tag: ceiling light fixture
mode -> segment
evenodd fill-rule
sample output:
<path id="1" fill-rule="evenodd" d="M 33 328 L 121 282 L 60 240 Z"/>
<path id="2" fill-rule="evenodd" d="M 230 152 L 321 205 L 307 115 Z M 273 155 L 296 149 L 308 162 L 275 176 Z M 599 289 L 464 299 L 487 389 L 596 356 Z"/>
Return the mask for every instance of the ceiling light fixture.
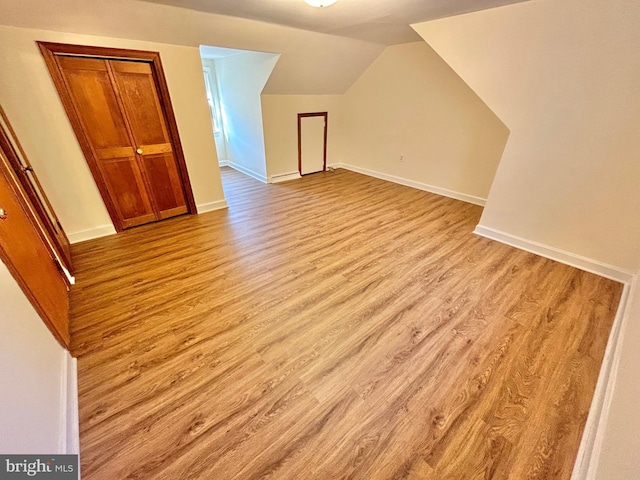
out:
<path id="1" fill-rule="evenodd" d="M 315 7 L 326 7 L 336 3 L 337 0 L 303 0 L 309 5 Z"/>

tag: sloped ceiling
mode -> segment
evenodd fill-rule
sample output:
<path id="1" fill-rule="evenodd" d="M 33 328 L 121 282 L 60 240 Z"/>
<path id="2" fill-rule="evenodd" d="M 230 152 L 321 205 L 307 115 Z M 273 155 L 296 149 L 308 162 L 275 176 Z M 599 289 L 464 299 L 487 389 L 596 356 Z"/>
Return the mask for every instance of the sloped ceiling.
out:
<path id="1" fill-rule="evenodd" d="M 201 12 L 170 6 L 132 0 L 60 0 L 49 2 L 38 0 L 0 0 L 0 25 L 139 40 L 197 47 L 204 45 L 282 54 L 264 90 L 267 94 L 340 94 L 345 92 L 380 53 L 385 47 L 378 44 L 257 21 Z"/>
<path id="2" fill-rule="evenodd" d="M 162 0 L 151 2 L 135 0 L 58 0 L 54 1 L 32 0 L 0 0 L 0 24 L 4 25 L 157 42 L 197 47 L 204 45 L 282 54 L 264 90 L 268 94 L 292 94 L 311 95 L 344 93 L 382 51 L 387 44 L 422 40 L 408 24 L 426 18 L 440 17 L 461 12 L 521 1 L 517 0 L 421 0 L 341 0 L 333 6 L 319 9 L 307 6 L 302 0 Z M 174 3 L 219 13 L 209 13 L 165 4 L 160 2 Z M 264 21 L 248 19 L 241 16 L 259 18 Z M 357 38 L 365 38 L 376 42 L 366 41 Z"/>
<path id="3" fill-rule="evenodd" d="M 300 0 L 145 0 L 150 2 L 166 4 L 207 12 L 258 20 L 312 31 L 331 34 L 388 45 L 412 42 L 422 40 L 409 24 L 525 1 L 525 0 L 340 0 L 330 7 L 320 8 L 311 7 Z"/>

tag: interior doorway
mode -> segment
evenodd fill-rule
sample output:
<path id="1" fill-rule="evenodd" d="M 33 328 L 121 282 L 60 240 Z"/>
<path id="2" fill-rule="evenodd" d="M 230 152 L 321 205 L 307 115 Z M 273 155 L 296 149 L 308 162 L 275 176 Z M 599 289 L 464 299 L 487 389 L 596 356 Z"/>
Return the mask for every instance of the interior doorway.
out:
<path id="1" fill-rule="evenodd" d="M 264 88 L 270 77 L 279 58 L 279 54 L 225 48 L 214 46 L 201 45 L 200 49 L 207 97 L 211 113 L 213 132 L 220 166 L 232 168 L 264 183 L 268 182 L 264 136 L 261 95 Z"/>
<path id="2" fill-rule="evenodd" d="M 301 175 L 305 175 L 319 172 L 326 171 L 327 135 L 328 112 L 317 112 L 313 113 L 302 113 L 298 114 L 298 168 Z"/>

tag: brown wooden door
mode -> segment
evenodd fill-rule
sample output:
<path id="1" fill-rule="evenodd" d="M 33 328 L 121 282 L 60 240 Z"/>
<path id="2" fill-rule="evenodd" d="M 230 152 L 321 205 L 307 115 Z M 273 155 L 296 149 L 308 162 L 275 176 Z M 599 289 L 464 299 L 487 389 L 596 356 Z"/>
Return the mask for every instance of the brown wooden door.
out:
<path id="1" fill-rule="evenodd" d="M 58 60 L 71 100 L 79 118 L 96 160 L 100 176 L 96 180 L 103 184 L 108 194 L 107 202 L 111 203 L 124 229 L 130 227 L 157 220 L 146 187 L 140 162 L 135 153 L 134 142 L 127 127 L 126 120 L 115 89 L 107 60 L 60 56 Z"/>
<path id="2" fill-rule="evenodd" d="M 56 59 L 72 106 L 87 140 L 97 167 L 94 176 L 110 213 L 117 218 L 114 224 L 122 229 L 182 214 L 189 212 L 184 182 L 174 153 L 174 147 L 158 92 L 156 80 L 151 63 L 143 61 L 106 59 L 59 55 Z"/>
<path id="3" fill-rule="evenodd" d="M 20 285 L 24 292 L 56 338 L 68 349 L 70 340 L 68 319 L 69 305 L 67 284 L 58 268 L 52 251 L 32 212 L 29 202 L 2 150 L 0 148 L 0 256 Z"/>
<path id="4" fill-rule="evenodd" d="M 70 243 L 24 151 L 1 105 L 0 108 L 0 146 L 35 210 L 36 215 L 48 237 L 60 261 L 70 274 L 74 274 Z"/>
<path id="5" fill-rule="evenodd" d="M 109 61 L 128 119 L 137 153 L 142 160 L 143 170 L 146 174 L 154 208 L 159 219 L 187 213 L 187 204 L 171 142 L 150 63 L 125 61 Z"/>

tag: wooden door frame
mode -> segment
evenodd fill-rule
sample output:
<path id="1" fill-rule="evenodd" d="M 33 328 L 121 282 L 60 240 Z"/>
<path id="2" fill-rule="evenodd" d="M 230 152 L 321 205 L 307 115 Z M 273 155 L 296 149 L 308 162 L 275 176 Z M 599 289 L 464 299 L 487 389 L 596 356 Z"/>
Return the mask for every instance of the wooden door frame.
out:
<path id="1" fill-rule="evenodd" d="M 150 64 L 156 84 L 159 98 L 167 125 L 186 198 L 188 213 L 197 215 L 197 209 L 194 198 L 183 151 L 168 88 L 164 74 L 159 53 L 151 51 L 135 50 L 45 42 L 37 41 L 39 47 L 56 88 L 96 183 L 114 226 L 118 232 L 124 231 L 124 227 L 117 214 L 117 210 L 110 196 L 105 182 L 101 174 L 88 137 L 83 127 L 66 87 L 56 56 L 63 55 L 72 55 L 92 58 L 142 61 Z"/>
<path id="2" fill-rule="evenodd" d="M 323 170 L 321 171 L 326 171 L 327 147 L 328 116 L 328 112 L 314 112 L 310 113 L 298 113 L 298 118 L 297 122 L 298 128 L 298 171 L 302 177 L 302 139 L 301 124 L 302 118 L 309 117 L 324 117 L 324 130 L 323 153 Z"/>
<path id="3" fill-rule="evenodd" d="M 48 240 L 47 235 L 35 216 L 34 209 L 30 202 L 27 192 L 23 189 L 18 176 L 5 153 L 4 149 L 0 149 L 0 176 L 4 177 L 9 187 L 15 195 L 27 220 L 33 227 L 53 263 L 59 266 L 56 261 L 56 254 Z M 20 270 L 15 264 L 10 255 L 0 246 L 0 259 L 5 265 L 47 327 L 61 345 L 66 349 L 70 350 L 70 332 L 59 332 L 48 312 L 41 304 L 37 296 L 25 280 Z M 68 291 L 69 283 L 65 274 L 58 268 L 59 273 Z M 68 321 L 68 310 L 67 312 L 67 323 Z"/>
<path id="4" fill-rule="evenodd" d="M 66 234 L 63 229 L 55 212 L 46 195 L 20 142 L 4 110 L 0 104 L 0 116 L 2 120 L 0 124 L 0 146 L 28 198 L 33 206 L 35 214 L 39 219 L 57 256 L 72 276 L 74 271 L 72 258 L 66 252 L 64 247 L 60 242 L 54 228 L 58 228 L 67 245 L 70 244 Z M 31 172 L 31 181 L 27 176 L 27 172 Z M 70 281 L 65 277 L 67 283 Z"/>

